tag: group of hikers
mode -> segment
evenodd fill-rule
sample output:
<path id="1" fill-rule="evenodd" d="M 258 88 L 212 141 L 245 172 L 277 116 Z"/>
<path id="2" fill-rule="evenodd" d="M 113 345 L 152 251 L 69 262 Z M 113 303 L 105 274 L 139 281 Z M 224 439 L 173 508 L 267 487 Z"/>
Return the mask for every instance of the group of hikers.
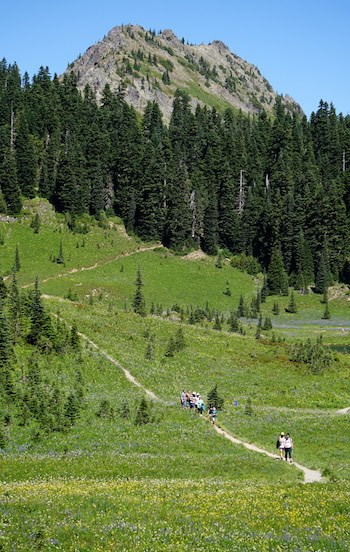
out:
<path id="1" fill-rule="evenodd" d="M 200 394 L 195 392 L 190 393 L 186 390 L 182 390 L 180 398 L 182 409 L 191 409 L 197 411 L 200 415 L 207 409 Z M 277 439 L 276 447 L 279 452 L 279 459 L 292 463 L 293 461 L 292 457 L 293 453 L 293 441 L 290 434 L 282 431 Z M 218 411 L 214 405 L 210 405 L 208 412 L 209 417 L 212 424 L 215 425 Z M 234 399 L 233 405 L 237 406 L 238 402 Z"/>
<path id="2" fill-rule="evenodd" d="M 293 440 L 288 432 L 285 436 L 284 432 L 281 432 L 277 439 L 276 446 L 276 447 L 279 451 L 279 459 L 281 460 L 285 459 L 288 462 L 292 463 L 293 444 Z"/>
<path id="3" fill-rule="evenodd" d="M 182 408 L 195 409 L 199 414 L 203 414 L 206 409 L 204 402 L 200 394 L 195 392 L 190 393 L 184 389 L 181 393 L 181 404 Z M 211 423 L 215 425 L 218 411 L 214 405 L 211 405 L 209 408 L 208 413 Z"/>

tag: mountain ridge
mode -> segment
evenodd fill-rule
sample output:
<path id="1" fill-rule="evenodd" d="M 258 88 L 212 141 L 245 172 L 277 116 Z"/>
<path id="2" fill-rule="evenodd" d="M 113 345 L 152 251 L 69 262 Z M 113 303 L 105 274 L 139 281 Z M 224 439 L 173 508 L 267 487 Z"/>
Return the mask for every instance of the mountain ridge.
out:
<path id="1" fill-rule="evenodd" d="M 142 114 L 149 100 L 157 102 L 166 121 L 170 120 L 174 95 L 178 88 L 190 94 L 192 108 L 199 104 L 222 110 L 229 107 L 251 114 L 258 113 L 263 110 L 272 111 L 278 95 L 273 89 L 270 83 L 261 74 L 258 68 L 231 52 L 228 46 L 219 39 L 207 44 L 194 45 L 179 39 L 171 29 L 165 29 L 157 34 L 138 25 L 123 25 L 112 28 L 102 40 L 89 47 L 84 54 L 68 66 L 66 73 L 72 72 L 76 74 L 79 88 L 83 90 L 87 84 L 94 90 L 97 100 L 101 100 L 105 86 L 109 85 L 113 92 L 123 87 L 125 100 Z M 289 111 L 302 113 L 302 108 L 288 95 L 282 97 L 284 104 Z"/>

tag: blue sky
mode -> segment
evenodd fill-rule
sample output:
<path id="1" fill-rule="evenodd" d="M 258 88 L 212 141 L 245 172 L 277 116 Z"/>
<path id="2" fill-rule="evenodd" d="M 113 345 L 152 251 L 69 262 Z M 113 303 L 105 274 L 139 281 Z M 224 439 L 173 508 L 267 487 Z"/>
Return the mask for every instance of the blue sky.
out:
<path id="1" fill-rule="evenodd" d="M 41 65 L 48 66 L 52 75 L 62 73 L 70 62 L 91 45 L 99 41 L 114 26 L 131 23 L 155 30 L 172 29 L 177 36 L 195 44 L 221 40 L 236 54 L 257 66 L 278 93 L 290 95 L 300 104 L 307 116 L 317 110 L 320 99 L 333 103 L 338 113 L 350 114 L 350 43 L 349 38 L 350 0 L 295 0 L 291 1 L 275 0 L 179 0 L 170 3 L 158 0 L 10 0 L 3 0 L 1 8 L 0 58 L 5 57 L 9 63 L 17 62 L 22 74 L 26 71 L 33 77 Z"/>

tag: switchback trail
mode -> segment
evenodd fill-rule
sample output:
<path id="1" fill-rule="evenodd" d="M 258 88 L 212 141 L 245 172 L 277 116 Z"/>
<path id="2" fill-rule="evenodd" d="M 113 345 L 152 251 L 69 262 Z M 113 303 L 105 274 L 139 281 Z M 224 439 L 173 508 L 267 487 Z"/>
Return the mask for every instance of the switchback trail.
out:
<path id="1" fill-rule="evenodd" d="M 84 271 L 93 270 L 97 268 L 111 263 L 123 258 L 136 254 L 154 250 L 155 249 L 162 246 L 160 243 L 158 243 L 151 246 L 140 247 L 139 249 L 131 251 L 126 253 L 122 253 L 111 259 L 103 261 L 99 261 L 92 265 L 86 267 L 74 268 L 64 273 L 60 273 L 46 278 L 40 281 L 40 284 L 56 279 L 61 278 Z M 33 285 L 33 283 L 20 286 L 23 288 L 27 288 Z"/>
<path id="2" fill-rule="evenodd" d="M 145 387 L 118 361 L 112 356 L 102 349 L 83 333 L 79 332 L 79 335 L 96 350 L 110 362 L 119 368 L 124 374 L 127 379 L 134 385 L 142 389 L 148 397 L 157 402 L 168 405 L 172 405 L 174 403 L 168 403 L 164 401 L 153 392 Z M 250 443 L 237 439 L 228 432 L 222 429 L 219 426 L 215 425 L 213 427 L 218 434 L 226 438 L 235 444 L 242 445 L 248 449 L 255 452 L 264 454 L 272 458 L 277 459 L 276 454 L 271 453 Z M 312 470 L 300 464 L 293 462 L 293 465 L 304 473 L 304 483 L 319 482 L 323 479 L 320 470 Z"/>

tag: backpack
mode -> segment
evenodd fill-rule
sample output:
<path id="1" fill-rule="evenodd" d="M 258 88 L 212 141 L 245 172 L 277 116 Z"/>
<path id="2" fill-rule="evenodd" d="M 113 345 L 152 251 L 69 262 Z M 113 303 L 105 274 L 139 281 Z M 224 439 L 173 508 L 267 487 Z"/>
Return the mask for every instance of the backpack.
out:
<path id="1" fill-rule="evenodd" d="M 279 449 L 280 443 L 280 441 L 278 437 L 276 444 L 276 448 Z"/>

